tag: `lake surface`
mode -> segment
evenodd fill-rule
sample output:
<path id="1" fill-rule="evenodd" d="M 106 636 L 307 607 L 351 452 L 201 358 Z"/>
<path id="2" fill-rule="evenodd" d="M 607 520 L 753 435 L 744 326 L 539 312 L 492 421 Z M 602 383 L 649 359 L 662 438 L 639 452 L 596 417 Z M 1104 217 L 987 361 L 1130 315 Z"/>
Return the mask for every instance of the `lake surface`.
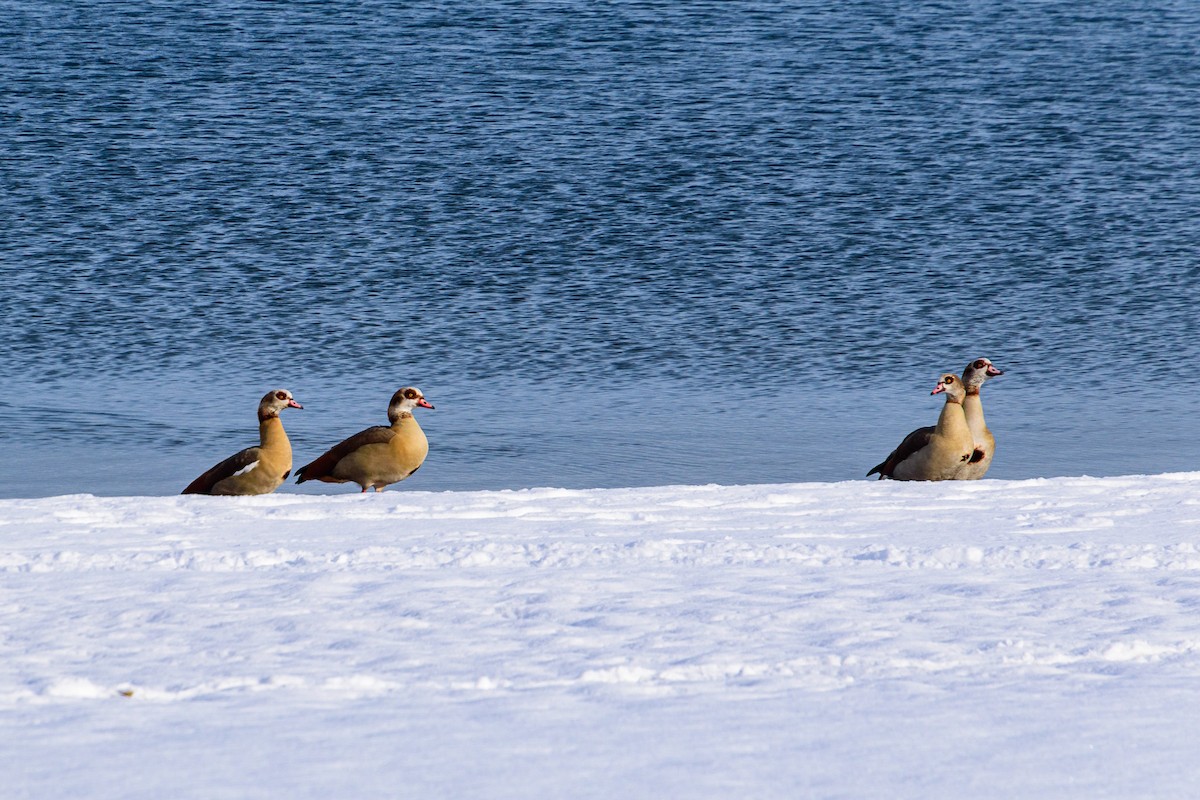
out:
<path id="1" fill-rule="evenodd" d="M 984 389 L 998 478 L 1188 470 L 1199 465 L 1200 361 L 1200 6 L 1190 2 L 806 3 L 795 2 L 49 3 L 6 4 L 0 42 L 0 496 L 173 493 L 217 460 L 256 441 L 254 406 L 268 388 L 288 387 L 307 408 L 284 416 L 300 465 L 359 428 L 380 423 L 393 390 L 416 383 L 438 408 L 419 417 L 432 443 L 427 465 L 404 489 L 450 489 L 843 480 L 860 478 L 913 428 L 936 420 L 935 376 L 985 354 L 1007 372 Z M 351 491 L 308 484 L 285 491 Z"/>

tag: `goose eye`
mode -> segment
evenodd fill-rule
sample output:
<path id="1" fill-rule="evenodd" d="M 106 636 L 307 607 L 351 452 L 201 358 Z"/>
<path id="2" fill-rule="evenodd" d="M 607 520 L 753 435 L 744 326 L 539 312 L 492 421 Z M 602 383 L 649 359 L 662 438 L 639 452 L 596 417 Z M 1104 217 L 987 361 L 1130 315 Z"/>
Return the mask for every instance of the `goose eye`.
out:
<path id="1" fill-rule="evenodd" d="M 283 400 L 287 399 L 287 394 L 282 391 L 278 391 L 275 396 L 279 400 Z"/>
<path id="2" fill-rule="evenodd" d="M 972 364 L 975 369 L 982 369 L 986 366 L 986 362 L 981 359 L 977 360 Z"/>
<path id="3" fill-rule="evenodd" d="M 415 399 L 417 396 L 416 392 L 412 390 L 409 390 L 404 393 L 405 398 L 410 399 Z"/>
<path id="4" fill-rule="evenodd" d="M 952 384 L 956 381 L 955 380 L 953 376 L 947 376 L 944 378 L 944 382 L 948 384 Z"/>

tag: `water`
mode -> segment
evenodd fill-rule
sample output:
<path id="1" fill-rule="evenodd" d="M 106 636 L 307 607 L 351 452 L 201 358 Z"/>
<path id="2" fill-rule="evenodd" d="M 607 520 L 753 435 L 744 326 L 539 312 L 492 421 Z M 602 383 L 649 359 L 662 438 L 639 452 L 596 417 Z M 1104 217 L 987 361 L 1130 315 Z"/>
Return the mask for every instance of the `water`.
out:
<path id="1" fill-rule="evenodd" d="M 1200 7 L 1188 2 L 814 3 L 734 2 L 206 3 L 28 3 L 0 3 L 6 23 L 0 34 L 0 380 L 0 495 L 173 493 L 218 459 L 255 441 L 254 404 L 267 388 L 287 386 L 307 407 L 284 418 L 301 464 L 343 436 L 380 421 L 392 390 L 415 382 L 439 408 L 422 416 L 433 451 L 409 489 L 446 489 L 854 479 L 862 476 L 913 427 L 934 422 L 940 402 L 927 396 L 938 373 L 985 354 L 1008 372 L 985 389 L 989 424 L 999 439 L 992 478 L 1193 469 L 1200 437 L 1187 423 L 1197 408 L 1200 163 Z"/>

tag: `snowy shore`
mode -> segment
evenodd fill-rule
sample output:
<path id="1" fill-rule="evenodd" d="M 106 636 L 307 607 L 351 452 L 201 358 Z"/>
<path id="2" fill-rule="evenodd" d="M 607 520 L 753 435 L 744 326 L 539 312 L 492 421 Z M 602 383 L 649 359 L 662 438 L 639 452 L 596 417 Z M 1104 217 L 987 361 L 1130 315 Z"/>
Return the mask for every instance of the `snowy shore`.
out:
<path id="1" fill-rule="evenodd" d="M 874 482 L 572 491 L 565 490 L 324 496 L 100 498 L 87 495 L 0 501 L 0 727 L 0 764 L 9 797 L 215 798 L 334 797 L 576 798 L 763 797 L 1179 798 L 1194 796 L 1200 772 L 1192 751 L 1200 726 L 1200 472 L 1148 476 L 929 484 Z"/>

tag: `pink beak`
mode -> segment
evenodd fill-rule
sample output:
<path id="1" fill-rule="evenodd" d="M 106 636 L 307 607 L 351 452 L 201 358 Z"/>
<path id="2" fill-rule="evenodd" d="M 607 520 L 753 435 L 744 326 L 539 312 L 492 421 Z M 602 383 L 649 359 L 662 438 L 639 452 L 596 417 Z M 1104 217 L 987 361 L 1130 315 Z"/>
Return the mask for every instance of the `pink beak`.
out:
<path id="1" fill-rule="evenodd" d="M 931 391 L 931 395 L 939 394 L 945 391 L 945 387 L 943 383 L 939 382 L 934 390 Z"/>
<path id="2" fill-rule="evenodd" d="M 304 407 L 293 399 L 288 400 L 288 407 L 292 407 L 300 409 Z"/>
<path id="3" fill-rule="evenodd" d="M 990 364 L 985 369 L 987 375 L 992 377 L 1002 375 L 1004 374 L 1004 372 Z"/>
<path id="4" fill-rule="evenodd" d="M 433 410 L 435 407 L 426 400 L 424 398 L 420 398 L 417 402 L 418 406 L 426 408 Z"/>

